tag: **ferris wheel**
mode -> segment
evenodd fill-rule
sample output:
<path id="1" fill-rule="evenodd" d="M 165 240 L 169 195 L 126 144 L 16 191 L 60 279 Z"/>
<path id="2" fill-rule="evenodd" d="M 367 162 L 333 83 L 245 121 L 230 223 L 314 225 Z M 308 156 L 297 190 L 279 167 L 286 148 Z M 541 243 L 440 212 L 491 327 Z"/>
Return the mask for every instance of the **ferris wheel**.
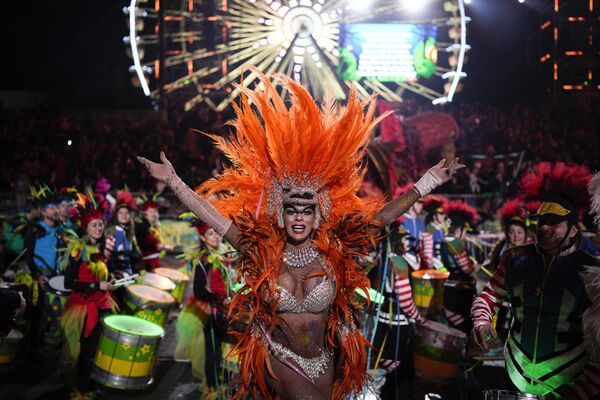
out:
<path id="1" fill-rule="evenodd" d="M 451 102 L 466 75 L 464 67 L 469 46 L 466 41 L 468 19 L 462 0 L 132 0 L 123 10 L 128 17 L 129 34 L 123 39 L 134 64 L 130 68 L 133 83 L 141 88 L 147 96 L 160 101 L 177 102 L 187 111 L 202 103 L 217 111 L 222 111 L 241 94 L 234 83 L 251 86 L 257 82 L 256 73 L 244 67 L 255 66 L 264 72 L 288 75 L 300 82 L 318 99 L 328 94 L 343 100 L 352 86 L 364 98 L 374 93 L 386 101 L 399 101 L 409 92 L 429 99 L 434 105 Z"/>

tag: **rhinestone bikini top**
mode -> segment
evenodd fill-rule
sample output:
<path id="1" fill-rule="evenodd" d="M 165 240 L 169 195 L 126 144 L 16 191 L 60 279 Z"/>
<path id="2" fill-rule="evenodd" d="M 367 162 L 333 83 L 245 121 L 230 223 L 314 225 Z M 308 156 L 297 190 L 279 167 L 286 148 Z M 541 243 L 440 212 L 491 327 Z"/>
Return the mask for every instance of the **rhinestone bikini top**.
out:
<path id="1" fill-rule="evenodd" d="M 315 287 L 300 301 L 297 300 L 295 296 L 283 287 L 279 286 L 280 292 L 277 313 L 307 313 L 318 314 L 328 309 L 333 302 L 335 295 L 335 287 L 331 280 L 332 279 L 325 279 Z"/>

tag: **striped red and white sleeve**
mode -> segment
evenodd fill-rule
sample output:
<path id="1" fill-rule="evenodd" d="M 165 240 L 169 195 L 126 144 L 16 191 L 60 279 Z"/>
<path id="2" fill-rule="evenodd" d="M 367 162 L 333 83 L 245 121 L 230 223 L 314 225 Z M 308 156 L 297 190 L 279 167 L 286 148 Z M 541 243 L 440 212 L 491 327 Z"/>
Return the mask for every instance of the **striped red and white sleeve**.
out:
<path id="1" fill-rule="evenodd" d="M 433 259 L 434 251 L 434 243 L 433 234 L 429 232 L 422 232 L 421 236 L 420 245 L 420 250 L 422 263 L 425 269 L 434 269 L 434 263 Z"/>
<path id="2" fill-rule="evenodd" d="M 501 305 L 506 295 L 505 284 L 504 280 L 505 276 L 506 261 L 507 261 L 506 257 L 502 257 L 499 265 L 489 282 L 480 294 L 474 299 L 471 310 L 471 319 L 472 317 L 474 327 L 483 324 L 491 324 L 493 315 L 495 314 Z"/>
<path id="3" fill-rule="evenodd" d="M 473 264 L 468 254 L 467 250 L 463 250 L 457 257 L 457 263 L 465 275 L 470 276 L 470 275 L 473 270 Z"/>
<path id="4" fill-rule="evenodd" d="M 600 394 L 600 367 L 597 363 L 588 362 L 579 377 L 572 383 L 563 386 L 559 389 L 559 393 L 563 398 L 571 400 L 591 400 Z"/>
<path id="5" fill-rule="evenodd" d="M 418 309 L 414 304 L 410 282 L 408 277 L 396 277 L 394 280 L 394 290 L 398 299 L 400 307 L 407 315 L 410 319 L 420 319 L 420 314 Z"/>

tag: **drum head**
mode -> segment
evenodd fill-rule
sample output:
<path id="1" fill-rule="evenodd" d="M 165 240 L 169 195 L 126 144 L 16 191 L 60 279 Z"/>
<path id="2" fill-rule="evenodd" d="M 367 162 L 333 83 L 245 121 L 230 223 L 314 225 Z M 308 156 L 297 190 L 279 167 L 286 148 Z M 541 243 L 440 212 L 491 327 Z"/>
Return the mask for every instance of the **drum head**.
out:
<path id="1" fill-rule="evenodd" d="M 460 330 L 450 327 L 438 322 L 428 320 L 418 328 L 423 328 L 431 330 L 437 332 L 456 337 L 462 339 L 466 339 L 466 334 Z"/>
<path id="2" fill-rule="evenodd" d="M 151 286 L 145 285 L 134 284 L 128 286 L 127 290 L 139 297 L 150 302 L 159 303 L 167 303 L 165 304 L 173 303 L 176 301 L 172 295 L 166 292 Z"/>
<path id="3" fill-rule="evenodd" d="M 49 280 L 49 286 L 54 290 L 60 292 L 71 292 L 71 290 L 70 289 L 66 289 L 64 285 L 64 276 L 62 275 L 56 275 L 58 276 L 51 277 Z"/>
<path id="4" fill-rule="evenodd" d="M 446 279 L 448 278 L 450 274 L 448 271 L 432 270 L 419 270 L 411 273 L 411 276 L 416 279 Z"/>
<path id="5" fill-rule="evenodd" d="M 157 274 L 170 279 L 175 282 L 188 281 L 190 278 L 185 274 L 177 270 L 170 268 L 161 268 L 163 267 L 154 269 L 154 272 Z"/>
<path id="6" fill-rule="evenodd" d="M 152 286 L 161 290 L 169 291 L 174 289 L 176 285 L 168 278 L 155 273 L 145 273 L 142 278 L 142 282 L 143 284 Z"/>
<path id="7" fill-rule="evenodd" d="M 137 317 L 126 315 L 109 315 L 104 318 L 104 324 L 116 331 L 137 336 L 152 337 L 159 337 L 164 335 L 164 330 L 158 325 L 154 323 Z"/>

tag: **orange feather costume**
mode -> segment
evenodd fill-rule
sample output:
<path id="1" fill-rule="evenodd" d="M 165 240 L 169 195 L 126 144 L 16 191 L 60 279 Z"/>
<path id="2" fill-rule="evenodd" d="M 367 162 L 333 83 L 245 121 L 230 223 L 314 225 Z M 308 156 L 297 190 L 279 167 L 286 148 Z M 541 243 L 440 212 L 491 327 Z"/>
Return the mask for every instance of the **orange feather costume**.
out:
<path id="1" fill-rule="evenodd" d="M 292 96 L 289 109 L 268 78 L 257 71 L 261 78 L 261 91 L 240 87 L 243 93 L 241 104 L 234 107 L 238 117 L 231 123 L 236 132 L 228 139 L 209 135 L 233 164 L 218 177 L 210 180 L 197 189 L 198 193 L 216 195 L 212 203 L 222 214 L 233 220 L 241 233 L 239 247 L 242 253 L 241 272 L 245 279 L 245 285 L 234 298 L 229 310 L 230 318 L 248 321 L 247 330 L 236 334 L 238 341 L 231 352 L 241 359 L 241 383 L 235 398 L 275 397 L 266 382 L 265 370 L 276 377 L 270 366 L 268 345 L 264 341 L 264 333 L 271 334 L 282 321 L 277 314 L 277 284 L 285 241 L 285 233 L 277 219 L 287 190 L 301 188 L 315 192 L 320 214 L 320 224 L 313 234 L 313 242 L 328 266 L 336 282 L 336 297 L 329 311 L 325 342 L 327 347 L 335 352 L 334 400 L 360 391 L 365 379 L 367 341 L 361 336 L 355 316 L 359 306 L 354 296 L 356 287 L 366 291 L 370 282 L 353 258 L 358 255 L 368 255 L 368 248 L 376 241 L 374 216 L 381 206 L 381 200 L 367 203 L 356 196 L 364 174 L 363 157 L 372 130 L 382 117 L 374 118 L 375 102 L 371 100 L 367 110 L 354 91 L 350 92 L 347 105 L 342 107 L 327 99 L 320 109 L 306 90 L 292 79 L 282 76 L 274 76 Z"/>

